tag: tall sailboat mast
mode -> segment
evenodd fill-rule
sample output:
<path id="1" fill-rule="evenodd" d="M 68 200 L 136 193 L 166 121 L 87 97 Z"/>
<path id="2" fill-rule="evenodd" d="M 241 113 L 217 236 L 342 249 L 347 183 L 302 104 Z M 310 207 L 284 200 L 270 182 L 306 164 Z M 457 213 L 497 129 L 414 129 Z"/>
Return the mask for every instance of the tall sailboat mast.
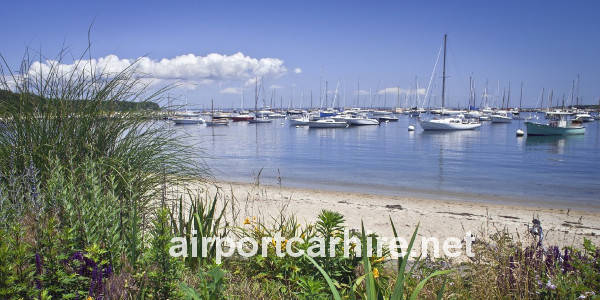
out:
<path id="1" fill-rule="evenodd" d="M 445 104 L 445 92 L 446 72 L 446 48 L 447 38 L 447 34 L 445 34 L 444 37 L 444 48 L 443 63 L 443 67 L 442 86 L 442 103 L 441 112 L 443 116 L 443 111 Z"/>

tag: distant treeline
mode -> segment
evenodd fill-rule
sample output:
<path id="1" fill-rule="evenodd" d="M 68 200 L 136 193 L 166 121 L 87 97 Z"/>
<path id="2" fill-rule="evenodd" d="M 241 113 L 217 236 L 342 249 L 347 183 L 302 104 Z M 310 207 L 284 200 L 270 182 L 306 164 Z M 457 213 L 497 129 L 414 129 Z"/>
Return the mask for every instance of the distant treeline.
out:
<path id="1" fill-rule="evenodd" d="M 6 90 L 0 89 L 0 114 L 7 110 L 8 107 L 13 107 L 19 104 L 19 102 L 24 103 L 32 108 L 36 108 L 43 110 L 45 104 L 52 101 L 60 101 L 56 99 L 47 99 L 38 95 L 32 94 L 23 95 Z M 153 110 L 159 110 L 160 108 L 158 104 L 154 102 L 111 101 L 98 102 L 98 109 L 108 111 L 130 111 Z M 91 100 L 69 100 L 73 106 L 77 106 Z"/>

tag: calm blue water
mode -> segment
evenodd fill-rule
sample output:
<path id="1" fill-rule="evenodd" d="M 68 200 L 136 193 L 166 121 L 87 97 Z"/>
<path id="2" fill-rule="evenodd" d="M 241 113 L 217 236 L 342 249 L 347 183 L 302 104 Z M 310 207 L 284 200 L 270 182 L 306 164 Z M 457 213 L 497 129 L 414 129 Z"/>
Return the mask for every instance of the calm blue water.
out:
<path id="1" fill-rule="evenodd" d="M 262 183 L 277 184 L 280 178 L 282 186 L 317 188 L 392 195 L 420 196 L 443 199 L 509 203 L 600 210 L 600 122 L 586 123 L 586 134 L 582 136 L 560 137 L 515 137 L 515 130 L 525 127 L 521 120 L 509 124 L 492 124 L 486 121 L 479 130 L 452 132 L 425 132 L 418 126 L 415 132 L 407 132 L 408 124 L 417 125 L 416 119 L 400 115 L 400 120 L 377 126 L 351 127 L 344 129 L 312 129 L 291 127 L 283 118 L 270 124 L 249 124 L 245 122 L 230 123 L 229 127 L 175 126 L 176 130 L 187 135 L 186 140 L 205 152 L 206 160 L 217 179 L 233 181 L 253 182 L 260 171 Z"/>

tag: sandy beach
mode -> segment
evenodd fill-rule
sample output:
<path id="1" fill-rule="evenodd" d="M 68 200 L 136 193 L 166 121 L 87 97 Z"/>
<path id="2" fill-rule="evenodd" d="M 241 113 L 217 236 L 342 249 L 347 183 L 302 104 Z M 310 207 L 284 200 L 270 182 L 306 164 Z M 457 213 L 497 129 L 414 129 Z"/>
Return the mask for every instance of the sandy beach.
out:
<path id="1" fill-rule="evenodd" d="M 393 237 L 389 217 L 393 220 L 400 235 L 408 239 L 416 226 L 420 222 L 419 236 L 435 237 L 441 240 L 450 237 L 463 238 L 467 232 L 471 232 L 477 238 L 482 238 L 504 229 L 525 242 L 529 242 L 533 240 L 527 230 L 534 217 L 540 219 L 545 235 L 544 245 L 573 246 L 581 247 L 584 237 L 596 243 L 600 242 L 600 213 L 564 209 L 502 205 L 483 203 L 437 200 L 409 197 L 400 197 L 283 187 L 230 182 L 217 182 L 210 184 L 210 191 L 219 186 L 225 199 L 235 198 L 239 210 L 238 221 L 248 217 L 259 217 L 267 222 L 282 212 L 295 215 L 301 224 L 314 223 L 319 212 L 324 209 L 336 211 L 345 216 L 347 226 L 351 229 L 359 229 L 362 220 L 367 231 L 374 232 L 382 236 Z"/>

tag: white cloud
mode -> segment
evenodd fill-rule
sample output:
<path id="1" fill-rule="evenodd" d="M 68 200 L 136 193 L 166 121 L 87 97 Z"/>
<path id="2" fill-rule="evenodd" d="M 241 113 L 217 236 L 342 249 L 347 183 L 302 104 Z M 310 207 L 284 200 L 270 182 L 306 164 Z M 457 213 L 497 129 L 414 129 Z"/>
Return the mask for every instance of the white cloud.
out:
<path id="1" fill-rule="evenodd" d="M 241 88 L 229 87 L 221 90 L 220 91 L 221 94 L 241 94 Z"/>
<path id="2" fill-rule="evenodd" d="M 389 88 L 382 89 L 376 92 L 380 95 L 386 94 L 390 94 L 395 95 L 399 93 L 400 94 L 413 95 L 417 94 L 421 95 L 425 95 L 426 91 L 427 90 L 423 88 L 415 89 L 406 89 L 398 87 L 387 87 Z"/>
<path id="3" fill-rule="evenodd" d="M 282 59 L 274 58 L 252 58 L 240 52 L 231 55 L 212 53 L 205 56 L 199 56 L 192 54 L 181 55 L 171 58 L 164 58 L 157 60 L 146 57 L 135 59 L 120 58 L 115 55 L 109 55 L 96 59 L 76 61 L 70 64 L 65 64 L 50 60 L 42 62 L 34 62 L 28 71 L 28 75 L 46 74 L 53 68 L 64 74 L 68 74 L 72 72 L 89 71 L 90 67 L 94 70 L 110 74 L 119 72 L 129 67 L 132 63 L 136 63 L 136 71 L 143 77 L 160 81 L 171 81 L 180 82 L 184 87 L 193 89 L 198 85 L 212 83 L 216 81 L 247 81 L 257 77 L 270 77 L 277 78 L 288 72 Z"/>
<path id="4" fill-rule="evenodd" d="M 299 74 L 302 73 L 302 69 L 300 68 L 295 68 L 294 71 L 295 74 Z"/>
<path id="5" fill-rule="evenodd" d="M 284 86 L 274 84 L 270 86 L 270 89 L 282 89 L 283 87 Z"/>

